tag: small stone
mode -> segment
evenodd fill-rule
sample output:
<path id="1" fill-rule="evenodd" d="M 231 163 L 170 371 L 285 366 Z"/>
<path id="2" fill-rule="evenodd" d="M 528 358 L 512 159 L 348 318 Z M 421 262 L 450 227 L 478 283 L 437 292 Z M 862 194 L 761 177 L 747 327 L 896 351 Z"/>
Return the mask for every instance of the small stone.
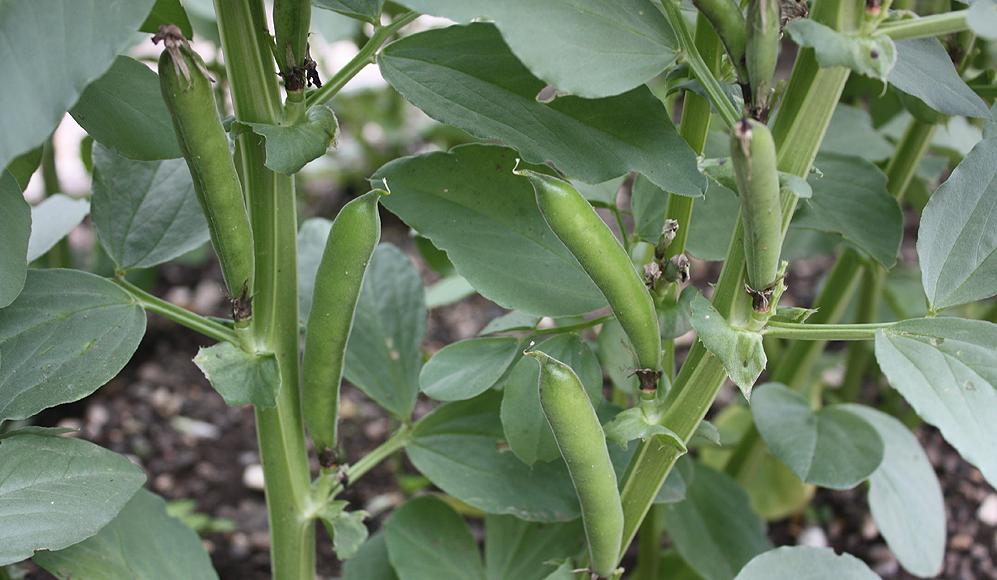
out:
<path id="1" fill-rule="evenodd" d="M 964 551 L 968 550 L 974 543 L 974 539 L 971 535 L 960 533 L 952 536 L 949 542 L 949 545 L 953 550 Z"/>
<path id="2" fill-rule="evenodd" d="M 213 440 L 218 438 L 220 434 L 218 427 L 210 423 L 183 416 L 176 416 L 170 422 L 171 426 L 179 432 L 195 439 L 204 439 Z"/>
<path id="3" fill-rule="evenodd" d="M 861 531 L 862 539 L 870 540 L 875 538 L 879 535 L 879 531 L 873 519 L 867 516 L 864 519 Z"/>
<path id="4" fill-rule="evenodd" d="M 264 480 L 264 474 L 262 465 L 258 464 L 254 464 L 246 467 L 243 473 L 242 481 L 247 488 L 261 491 L 265 489 Z"/>
<path id="5" fill-rule="evenodd" d="M 997 494 L 991 493 L 985 497 L 977 512 L 977 519 L 986 525 L 992 527 L 997 526 Z"/>
<path id="6" fill-rule="evenodd" d="M 823 529 L 815 526 L 811 526 L 803 530 L 803 531 L 798 538 L 798 545 L 821 548 L 829 546 L 827 536 Z"/>

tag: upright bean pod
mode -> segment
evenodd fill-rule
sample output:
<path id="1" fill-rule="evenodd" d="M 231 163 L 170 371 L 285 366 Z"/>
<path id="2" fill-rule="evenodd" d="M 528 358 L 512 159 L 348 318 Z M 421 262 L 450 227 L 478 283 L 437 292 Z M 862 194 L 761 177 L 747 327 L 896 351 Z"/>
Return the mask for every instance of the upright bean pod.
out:
<path id="1" fill-rule="evenodd" d="M 724 45 L 738 78 L 742 85 L 748 83 L 748 78 L 745 60 L 745 55 L 747 40 L 747 26 L 739 4 L 736 0 L 693 0 L 693 3 L 700 12 L 711 24 Z"/>
<path id="2" fill-rule="evenodd" d="M 316 276 L 312 304 L 307 324 L 302 371 L 302 404 L 305 422 L 313 440 L 321 464 L 329 468 L 336 460 L 339 394 L 345 353 L 359 296 L 368 264 L 380 238 L 381 226 L 378 211 L 378 199 L 387 192 L 383 190 L 373 190 L 353 200 L 344 206 L 333 222 Z"/>
<path id="3" fill-rule="evenodd" d="M 165 49 L 159 58 L 158 69 L 162 94 L 170 112 L 178 142 L 191 174 L 195 191 L 208 222 L 212 244 L 218 257 L 229 294 L 233 299 L 236 324 L 244 322 L 251 313 L 247 297 L 252 288 L 254 273 L 254 249 L 252 232 L 240 182 L 229 147 L 229 143 L 221 123 L 209 76 L 199 55 L 193 51 L 177 26 L 169 25 L 160 28 L 153 42 L 163 41 Z"/>
<path id="4" fill-rule="evenodd" d="M 782 241 L 782 221 L 779 178 L 776 162 L 776 151 L 772 136 L 766 125 L 752 119 L 742 119 L 732 129 L 731 152 L 735 176 L 741 200 L 741 212 L 744 234 L 744 249 L 748 282 L 751 289 L 759 293 L 770 292 L 777 281 Z"/>
<path id="5" fill-rule="evenodd" d="M 780 0 L 751 0 L 748 8 L 747 19 L 746 66 L 751 88 L 754 114 L 759 118 L 763 119 L 767 116 L 770 100 L 774 87 L 774 79 L 778 58 L 781 32 L 780 27 L 780 19 L 781 13 Z"/>
<path id="6" fill-rule="evenodd" d="M 540 351 L 530 351 L 523 354 L 537 360 L 540 365 L 539 392 L 543 412 L 550 426 L 561 454 L 567 466 L 579 500 L 589 551 L 591 570 L 600 576 L 607 577 L 613 573 L 621 550 L 624 518 L 617 480 L 607 447 L 605 434 L 590 400 L 577 376 L 570 367 Z"/>
<path id="7" fill-rule="evenodd" d="M 516 170 L 517 174 L 527 176 L 533 185 L 539 209 L 554 233 L 572 254 L 603 294 L 634 347 L 642 388 L 653 388 L 660 376 L 661 342 L 657 318 L 652 298 L 626 252 L 609 228 L 595 210 L 571 184 L 556 177 L 527 170 Z"/>

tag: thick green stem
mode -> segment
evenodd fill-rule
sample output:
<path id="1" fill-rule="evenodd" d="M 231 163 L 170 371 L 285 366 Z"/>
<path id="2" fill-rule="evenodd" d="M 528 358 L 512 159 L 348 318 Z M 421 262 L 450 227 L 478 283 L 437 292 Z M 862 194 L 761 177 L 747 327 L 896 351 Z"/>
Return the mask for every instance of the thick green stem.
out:
<path id="1" fill-rule="evenodd" d="M 935 15 L 883 23 L 877 30 L 895 40 L 899 40 L 919 38 L 941 36 L 968 30 L 967 9 Z"/>
<path id="2" fill-rule="evenodd" d="M 409 12 L 400 15 L 387 25 L 378 28 L 353 59 L 323 84 L 321 88 L 308 96 L 307 101 L 309 106 L 325 103 L 332 99 L 349 81 L 365 67 L 373 62 L 377 50 L 397 31 L 417 18 L 420 14 L 413 12 Z"/>
<path id="3" fill-rule="evenodd" d="M 263 139 L 253 134 L 243 133 L 237 140 L 238 161 L 254 233 L 256 276 L 253 293 L 252 339 L 258 349 L 273 352 L 278 360 L 282 381 L 276 409 L 256 409 L 257 429 L 265 482 L 271 534 L 272 576 L 278 580 L 312 580 L 315 575 L 314 523 L 306 514 L 309 505 L 310 477 L 299 398 L 298 375 L 299 356 L 298 337 L 296 243 L 297 227 L 293 177 L 273 173 L 264 166 L 265 152 Z M 214 0 L 236 116 L 239 121 L 274 123 L 279 119 L 279 96 L 261 0 Z"/>
<path id="4" fill-rule="evenodd" d="M 637 566 L 634 576 L 635 580 L 658 580 L 659 576 L 661 540 L 661 529 L 658 523 L 658 510 L 652 508 L 644 519 L 639 531 Z"/>
<path id="5" fill-rule="evenodd" d="M 840 68 L 820 69 L 811 49 L 801 51 L 773 131 L 779 154 L 779 170 L 806 177 L 848 76 L 848 71 Z M 698 342 L 690 353 L 666 399 L 667 407 L 662 423 L 687 441 L 707 412 L 726 377 L 723 365 Z M 662 437 L 652 437 L 639 446 L 624 478 L 622 492 L 625 520 L 623 546 L 629 545 L 663 481 L 682 451 Z M 742 229 L 738 225 L 714 295 L 714 304 L 722 314 L 742 305 L 746 296 L 743 290 L 744 259 L 740 238 Z M 814 9 L 814 19 L 840 30 L 855 30 L 865 4 L 856 0 L 819 0 Z M 796 198 L 790 194 L 784 206 L 784 216 L 792 216 Z M 788 217 L 784 221 L 784 229 L 788 227 Z"/>
<path id="6" fill-rule="evenodd" d="M 113 281 L 119 286 L 132 295 L 140 306 L 147 311 L 155 313 L 181 325 L 220 342 L 226 341 L 238 344 L 237 336 L 233 330 L 217 322 L 180 307 L 155 296 L 130 283 L 122 277 L 118 277 Z"/>
<path id="7" fill-rule="evenodd" d="M 700 53 L 686 24 L 678 4 L 670 0 L 660 0 L 656 4 L 671 26 L 675 34 L 684 57 L 695 77 L 700 83 L 728 127 L 733 126 L 740 116 L 735 106 L 725 92 L 714 74 Z"/>

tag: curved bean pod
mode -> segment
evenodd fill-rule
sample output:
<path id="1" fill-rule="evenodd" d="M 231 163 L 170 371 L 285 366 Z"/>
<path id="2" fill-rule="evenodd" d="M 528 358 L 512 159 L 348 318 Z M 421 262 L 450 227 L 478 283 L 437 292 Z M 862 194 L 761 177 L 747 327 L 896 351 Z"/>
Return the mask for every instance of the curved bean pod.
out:
<path id="1" fill-rule="evenodd" d="M 621 550 L 624 517 L 616 477 L 608 451 L 605 434 L 590 400 L 577 376 L 569 366 L 540 351 L 530 351 L 523 354 L 537 360 L 540 365 L 539 391 L 542 408 L 561 454 L 567 466 L 580 503 L 582 518 L 588 544 L 591 570 L 600 576 L 607 577 L 613 573 Z"/>
<path id="2" fill-rule="evenodd" d="M 387 193 L 383 190 L 373 190 L 353 200 L 344 206 L 334 221 L 325 246 L 315 280 L 312 305 L 307 324 L 302 371 L 302 405 L 305 422 L 314 442 L 321 463 L 326 467 L 334 464 L 337 440 L 339 396 L 344 357 L 357 303 L 368 264 L 380 238 L 381 228 L 378 206 L 379 197 Z"/>
<path id="3" fill-rule="evenodd" d="M 768 111 L 770 98 L 774 88 L 773 80 L 778 59 L 781 32 L 780 27 L 780 19 L 781 13 L 780 0 L 750 0 L 747 16 L 746 66 L 753 99 L 753 108 L 757 117 L 764 119 Z"/>

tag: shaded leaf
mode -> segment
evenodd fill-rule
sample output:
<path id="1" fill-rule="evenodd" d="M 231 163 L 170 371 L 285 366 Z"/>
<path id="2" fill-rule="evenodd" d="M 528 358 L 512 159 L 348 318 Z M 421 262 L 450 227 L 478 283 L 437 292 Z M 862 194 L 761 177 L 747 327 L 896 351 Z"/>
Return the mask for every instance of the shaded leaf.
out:
<path id="1" fill-rule="evenodd" d="M 533 163 L 551 162 L 570 177 L 589 183 L 603 182 L 636 170 L 667 191 L 695 197 L 701 196 L 706 182 L 697 169 L 695 154 L 676 132 L 665 107 L 645 86 L 617 96 L 594 100 L 565 95 L 547 103 L 536 100 L 545 83 L 531 75 L 505 45 L 494 25 L 480 23 L 426 31 L 396 41 L 383 50 L 377 59 L 383 75 L 403 96 L 432 117 L 486 139 L 498 139 L 519 151 L 524 160 Z"/>
<path id="2" fill-rule="evenodd" d="M 75 198 L 62 194 L 55 194 L 44 199 L 37 205 L 31 208 L 31 217 L 32 229 L 27 250 L 27 261 L 33 261 L 46 253 L 80 224 L 90 211 L 90 204 L 88 200 Z"/>
<path id="3" fill-rule="evenodd" d="M 317 273 L 332 224 L 331 220 L 316 217 L 305 220 L 300 227 L 297 238 L 298 242 L 298 284 L 299 306 L 299 324 L 305 325 L 308 319 L 312 302 L 315 280 Z"/>
<path id="4" fill-rule="evenodd" d="M 33 561 L 61 580 L 151 580 L 162 579 L 209 580 L 218 578 L 197 533 L 181 521 L 167 514 L 165 500 L 147 490 L 139 490 L 111 522 L 95 535 L 80 543 L 55 552 L 38 552 Z"/>
<path id="5" fill-rule="evenodd" d="M 752 396 L 751 409 L 758 430 L 773 454 L 783 462 L 804 482 L 835 489 L 849 489 L 868 478 L 877 468 L 883 459 L 884 443 L 874 428 L 862 418 L 838 406 L 828 406 L 814 413 L 804 396 L 779 383 L 767 383 L 756 388 Z"/>
<path id="6" fill-rule="evenodd" d="M 829 548 L 818 548 L 802 546 L 782 547 L 771 550 L 752 559 L 737 576 L 735 580 L 792 580 L 803 578 L 810 580 L 875 580 L 879 578 L 862 561 L 847 553 L 837 554 Z"/>
<path id="7" fill-rule="evenodd" d="M 385 535 L 390 561 L 401 580 L 417 580 L 428 578 L 443 580 L 484 580 L 485 575 L 477 545 L 466 524 L 454 510 L 441 500 L 431 496 L 425 496 L 410 500 L 392 514 L 385 525 Z"/>
<path id="8" fill-rule="evenodd" d="M 92 206 L 92 217 L 100 243 L 121 270 L 151 267 L 174 259 L 204 244 L 210 237 L 207 221 L 197 199 L 189 170 L 183 159 L 159 161 L 136 161 L 127 159 L 97 144 L 93 149 L 94 175 Z"/>
<path id="9" fill-rule="evenodd" d="M 15 563 L 32 556 L 36 550 L 60 550 L 93 536 L 116 516 L 145 481 L 145 475 L 139 468 L 122 456 L 82 440 L 26 433 L 4 439 L 0 444 L 0 534 L 5 539 L 0 546 L 0 565 Z"/>
<path id="10" fill-rule="evenodd" d="M 876 409 L 849 403 L 840 407 L 863 418 L 876 429 L 884 443 L 883 461 L 869 479 L 870 486 L 868 499 L 872 515 L 880 532 L 902 566 L 908 571 L 920 577 L 934 577 L 942 572 L 946 547 L 946 516 L 942 491 L 932 465 L 914 434 L 898 420 Z"/>
<path id="11" fill-rule="evenodd" d="M 737 384 L 746 399 L 750 399 L 753 385 L 767 364 L 767 358 L 763 347 L 761 333 L 733 328 L 701 293 L 694 298 L 691 305 L 692 313 L 691 321 L 699 336 L 699 340 L 704 344 L 708 351 L 719 358 L 732 381 Z"/>
<path id="12" fill-rule="evenodd" d="M 820 145 L 820 152 L 844 155 L 857 156 L 872 162 L 877 162 L 885 160 L 893 154 L 894 147 L 883 135 L 873 127 L 871 116 L 866 110 L 855 106 L 839 103 L 835 109 L 825 136 Z"/>
<path id="13" fill-rule="evenodd" d="M 38 145 L 56 128 L 66 111 L 76 102 L 87 85 L 102 75 L 112 64 L 118 54 L 130 46 L 135 32 L 146 18 L 154 4 L 154 0 L 6 0 L 0 4 L 0 37 L 4 38 L 5 49 L 0 53 L 0 77 L 6 80 L 0 97 L 0 167 L 6 167 L 14 158 Z"/>
<path id="14" fill-rule="evenodd" d="M 814 49 L 818 63 L 824 68 L 842 66 L 869 77 L 882 80 L 886 79 L 897 60 L 897 50 L 892 39 L 884 34 L 863 35 L 839 32 L 814 20 L 808 19 L 796 19 L 787 24 L 785 30 L 797 45 Z"/>
<path id="15" fill-rule="evenodd" d="M 580 520 L 561 524 L 550 524 L 527 522 L 511 516 L 499 515 L 488 515 L 485 519 L 485 572 L 488 580 L 542 580 L 555 570 L 557 562 L 574 555 L 582 548 L 584 537 Z"/>
<path id="16" fill-rule="evenodd" d="M 893 387 L 898 390 L 921 417 L 941 430 L 943 436 L 969 461 L 975 464 L 991 484 L 997 483 L 997 456 L 992 452 L 997 438 L 997 349 L 997 325 L 989 322 L 951 318 L 927 318 L 904 321 L 877 332 L 875 347 L 877 362 Z"/>
<path id="17" fill-rule="evenodd" d="M 21 189 L 14 177 L 6 170 L 0 173 L 0 245 L 3 249 L 0 253 L 0 309 L 12 303 L 23 288 L 27 272 L 27 262 L 26 258 L 31 229 L 31 209 L 23 197 Z"/>
<path id="18" fill-rule="evenodd" d="M 474 338 L 452 343 L 440 350 L 424 365 L 420 374 L 420 384 L 423 392 L 434 399 L 442 401 L 452 401 L 473 398 L 496 384 L 520 353 L 520 339 L 508 337 L 492 337 L 490 338 Z"/>
<path id="19" fill-rule="evenodd" d="M 361 546 L 353 558 L 344 563 L 343 570 L 343 580 L 397 580 L 398 578 L 390 563 L 384 532 L 373 535 Z"/>
<path id="20" fill-rule="evenodd" d="M 260 123 L 243 123 L 252 128 L 253 132 L 265 138 L 266 157 L 265 164 L 271 170 L 288 175 L 296 174 L 308 163 L 324 155 L 330 147 L 335 145 L 339 128 L 337 119 L 333 111 L 327 105 L 320 105 L 308 108 L 307 119 L 297 124 L 285 126 Z"/>
<path id="21" fill-rule="evenodd" d="M 382 199 L 384 206 L 447 253 L 459 273 L 484 296 L 505 307 L 536 315 L 560 316 L 584 313 L 605 306 L 605 298 L 564 245 L 552 232 L 538 209 L 533 188 L 528 180 L 511 174 L 518 154 L 509 149 L 488 145 L 475 144 L 455 148 L 450 152 L 437 152 L 395 160 L 377 171 L 371 181 L 388 180 L 393 194 Z"/>
<path id="22" fill-rule="evenodd" d="M 491 320 L 478 334 L 483 335 L 520 330 L 533 330 L 540 320 L 540 317 L 517 311 L 512 311 Z"/>
<path id="23" fill-rule="evenodd" d="M 659 11 L 648 0 L 550 0 L 543 2 L 528 0 L 504 0 L 500 2 L 485 0 L 404 0 L 402 3 L 419 12 L 466 22 L 482 17 L 494 21 L 514 53 L 535 75 L 562 91 L 584 97 L 595 98 L 617 94 L 639 86 L 673 64 L 677 45 L 670 27 Z"/>
<path id="24" fill-rule="evenodd" d="M 271 408 L 276 406 L 277 395 L 281 387 L 281 379 L 276 357 L 271 353 L 250 353 L 230 343 L 224 342 L 205 348 L 200 348 L 193 361 L 228 405 L 238 405 L 251 404 L 261 408 Z"/>
<path id="25" fill-rule="evenodd" d="M 413 408 L 419 389 L 419 374 L 422 366 L 421 345 L 426 329 L 426 311 L 421 279 L 411 260 L 394 246 L 382 243 L 375 249 L 363 283 L 346 351 L 344 373 L 348 380 L 398 418 L 407 419 Z"/>
<path id="26" fill-rule="evenodd" d="M 88 395 L 117 375 L 134 353 L 145 331 L 146 321 L 145 313 L 126 292 L 107 280 L 80 270 L 30 270 L 23 291 L 12 304 L 0 312 L 0 420 L 27 418 L 48 407 L 78 400 Z"/>
<path id="27" fill-rule="evenodd" d="M 314 6 L 338 12 L 347 16 L 363 20 L 375 24 L 381 23 L 378 18 L 381 12 L 384 0 L 311 0 Z"/>
<path id="28" fill-rule="evenodd" d="M 129 159 L 144 160 L 174 159 L 182 156 L 169 112 L 163 99 L 158 75 L 144 64 L 125 56 L 118 56 L 109 70 L 85 89 L 79 100 L 70 111 L 74 118 L 97 142 Z M 158 0 L 157 5 L 162 4 L 164 0 Z"/>
<path id="29" fill-rule="evenodd" d="M 145 21 L 140 27 L 140 31 L 154 34 L 158 32 L 159 26 L 167 24 L 173 24 L 179 27 L 186 38 L 190 39 L 193 35 L 193 30 L 187 14 L 179 0 L 156 0 L 155 4 Z"/>
<path id="30" fill-rule="evenodd" d="M 936 38 L 925 38 L 898 41 L 896 45 L 898 57 L 897 63 L 889 75 L 889 83 L 897 89 L 922 101 L 931 108 L 945 115 L 960 115 L 972 117 L 988 117 L 988 106 L 961 78 L 942 44 Z"/>

